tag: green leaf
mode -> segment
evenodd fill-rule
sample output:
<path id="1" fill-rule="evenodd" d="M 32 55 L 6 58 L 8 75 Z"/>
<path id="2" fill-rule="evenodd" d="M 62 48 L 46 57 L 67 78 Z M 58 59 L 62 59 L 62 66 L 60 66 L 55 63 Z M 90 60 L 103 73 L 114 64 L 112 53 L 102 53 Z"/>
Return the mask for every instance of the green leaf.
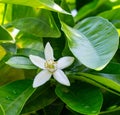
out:
<path id="1" fill-rule="evenodd" d="M 35 8 L 27 6 L 17 5 L 13 4 L 10 8 L 12 9 L 11 14 L 12 21 L 16 20 L 17 19 L 28 17 L 32 17 L 36 16 L 37 12 L 37 10 Z M 10 11 L 9 12 L 10 14 Z"/>
<path id="2" fill-rule="evenodd" d="M 15 56 L 11 58 L 5 63 L 15 68 L 28 69 L 37 69 L 37 67 L 33 65 L 31 61 L 30 62 L 29 58 L 20 56 Z"/>
<path id="3" fill-rule="evenodd" d="M 72 16 L 73 15 L 68 15 L 59 13 L 59 16 L 60 20 L 70 26 L 74 26 L 74 20 Z M 66 11 L 70 12 L 70 10 L 68 6 L 68 5 L 65 0 L 62 0 L 61 5 L 61 7 L 65 9 Z"/>
<path id="4" fill-rule="evenodd" d="M 35 1 L 31 0 L 0 0 L 1 3 L 15 4 L 20 5 L 31 6 L 32 7 L 41 8 L 54 11 L 62 13 L 69 14 L 69 13 L 64 10 L 58 5 L 54 2 L 52 1 L 54 0 L 33 0 Z"/>
<path id="5" fill-rule="evenodd" d="M 3 59 L 6 54 L 6 50 L 0 45 L 0 61 Z"/>
<path id="6" fill-rule="evenodd" d="M 103 89 L 104 103 L 102 107 L 102 111 L 101 109 L 100 115 L 102 114 L 103 115 L 120 115 L 118 114 L 112 113 L 112 112 L 120 110 L 120 105 L 119 107 L 120 101 L 120 96 L 112 94 L 111 93 L 104 90 Z M 105 114 L 108 113 L 110 114 Z"/>
<path id="7" fill-rule="evenodd" d="M 85 73 L 76 73 L 74 74 L 73 74 L 68 75 L 72 78 L 80 80 L 83 80 L 89 83 L 99 87 L 102 88 L 103 88 L 115 94 L 120 96 L 120 83 L 114 80 L 113 81 L 111 77 L 111 80 L 110 78 L 98 75 L 96 75 Z"/>
<path id="8" fill-rule="evenodd" d="M 5 115 L 5 112 L 1 104 L 0 105 L 0 115 Z"/>
<path id="9" fill-rule="evenodd" d="M 76 28 L 72 28 L 63 23 L 62 24 L 62 28 L 67 37 L 69 47 L 72 52 L 77 59 L 83 64 L 89 68 L 97 70 L 101 70 L 102 69 L 108 64 L 113 57 L 118 47 L 119 41 L 119 37 L 117 32 L 114 26 L 107 20 L 103 18 L 99 17 L 89 17 L 91 18 L 87 18 L 80 22 L 74 27 Z"/>
<path id="10" fill-rule="evenodd" d="M 9 33 L 4 27 L 0 26 L 0 33 L 1 37 L 0 38 L 0 42 L 13 42 L 14 41 L 12 37 Z"/>
<path id="11" fill-rule="evenodd" d="M 16 41 L 16 43 L 19 48 L 19 49 L 24 48 L 28 48 L 32 50 L 36 50 L 40 52 L 41 51 L 43 51 L 44 47 L 43 48 L 43 43 L 42 38 L 30 35 L 31 34 L 22 34 L 18 35 L 19 40 L 18 38 Z"/>
<path id="12" fill-rule="evenodd" d="M 18 55 L 27 56 L 28 57 L 30 55 L 36 55 L 42 57 L 44 57 L 43 52 L 40 52 L 40 51 L 29 48 L 20 48 L 19 50 L 18 48 L 18 53 L 17 51 Z"/>
<path id="13" fill-rule="evenodd" d="M 107 7 L 107 5 L 104 6 L 105 3 L 108 3 L 108 0 L 94 0 L 92 1 L 81 8 L 79 10 L 76 16 L 75 17 L 75 21 L 77 22 L 82 19 L 88 16 L 92 16 L 96 14 L 97 14 L 98 11 L 98 14 L 101 10 L 101 12 L 106 9 L 110 8 L 109 7 L 108 5 L 108 8 Z"/>
<path id="14" fill-rule="evenodd" d="M 0 102 L 2 106 L 5 111 L 5 115 L 20 115 L 20 113 L 24 105 L 27 100 L 35 90 L 35 89 L 32 88 L 32 81 L 30 80 L 22 80 L 20 81 L 16 81 L 9 84 L 5 85 L 1 87 L 0 88 Z"/>
<path id="15" fill-rule="evenodd" d="M 102 101 L 102 95 L 99 89 L 91 85 L 84 83 L 80 82 L 82 83 L 77 84 L 79 83 L 72 84 L 70 87 L 58 86 L 56 89 L 56 93 L 59 98 L 65 103 L 67 104 L 67 106 L 73 110 L 82 114 L 98 114 L 101 108 L 102 103 L 103 99 Z"/>
<path id="16" fill-rule="evenodd" d="M 49 12 L 48 15 L 47 20 L 32 17 L 24 18 L 17 20 L 12 23 L 13 25 L 14 26 L 22 31 L 23 31 L 36 36 L 39 37 L 58 37 L 60 36 L 60 32 L 57 27 L 52 17 L 51 18 L 52 14 L 50 17 Z"/>
<path id="17" fill-rule="evenodd" d="M 60 115 L 63 109 L 64 105 L 64 103 L 59 99 L 56 100 L 51 104 L 50 105 L 45 107 L 43 111 L 45 111 L 46 115 Z M 55 110 L 56 111 L 51 111 L 51 110 Z"/>
<path id="18" fill-rule="evenodd" d="M 99 72 L 103 73 L 114 74 L 120 74 L 120 64 L 118 63 L 113 62 L 109 63 L 102 71 Z"/>

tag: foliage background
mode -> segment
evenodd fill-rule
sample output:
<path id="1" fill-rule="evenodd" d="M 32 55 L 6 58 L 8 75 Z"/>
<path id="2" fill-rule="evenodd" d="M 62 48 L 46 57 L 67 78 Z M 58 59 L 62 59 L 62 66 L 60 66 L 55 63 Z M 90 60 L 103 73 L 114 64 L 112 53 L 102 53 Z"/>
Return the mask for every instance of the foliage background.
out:
<path id="1" fill-rule="evenodd" d="M 120 0 L 50 0 L 10 0 L 0 0 L 0 70 L 0 115 L 65 115 L 99 115 L 97 114 L 106 115 L 119 115 L 120 113 L 120 48 L 119 44 L 120 28 Z M 62 86 L 52 79 L 44 85 L 36 89 L 32 89 L 32 83 L 35 76 L 40 70 L 32 64 L 28 57 L 30 54 L 37 55 L 43 57 L 44 45 L 49 41 L 53 48 L 55 53 L 56 60 L 63 56 L 67 55 L 74 56 L 76 60 L 73 65 L 68 68 L 64 70 L 66 74 L 69 78 L 71 82 L 71 86 L 69 87 Z M 75 16 L 71 15 L 74 9 L 77 11 Z"/>

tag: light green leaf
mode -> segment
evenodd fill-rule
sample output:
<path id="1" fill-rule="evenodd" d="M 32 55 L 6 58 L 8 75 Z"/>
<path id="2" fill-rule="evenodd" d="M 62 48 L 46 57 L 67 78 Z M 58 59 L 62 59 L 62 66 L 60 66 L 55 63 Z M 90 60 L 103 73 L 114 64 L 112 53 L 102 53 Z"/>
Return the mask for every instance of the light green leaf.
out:
<path id="1" fill-rule="evenodd" d="M 2 26 L 0 26 L 0 42 L 6 43 L 7 42 L 13 42 L 14 41 L 12 37 L 8 31 Z"/>
<path id="2" fill-rule="evenodd" d="M 20 113 L 24 105 L 27 100 L 35 90 L 35 89 L 32 88 L 32 81 L 30 80 L 22 80 L 20 81 L 16 81 L 9 84 L 5 85 L 1 87 L 0 88 L 0 102 L 2 106 L 5 111 L 5 115 L 20 115 Z"/>
<path id="3" fill-rule="evenodd" d="M 86 115 L 94 114 L 98 114 L 100 111 L 102 104 L 103 100 L 102 99 L 102 95 L 99 89 L 91 85 L 87 84 L 83 82 L 84 83 L 80 82 L 82 83 L 77 84 L 79 83 L 72 84 L 70 87 L 58 86 L 55 91 L 56 91 L 57 96 L 66 104 L 67 104 L 67 106 L 73 110 L 82 114 L 88 114 Z"/>
<path id="4" fill-rule="evenodd" d="M 1 3 L 15 4 L 20 5 L 30 6 L 33 7 L 46 9 L 58 12 L 68 14 L 70 14 L 64 10 L 58 5 L 54 2 L 52 1 L 54 0 L 33 0 L 35 1 L 31 0 L 0 0 Z"/>
<path id="5" fill-rule="evenodd" d="M 15 56 L 11 58 L 5 63 L 15 68 L 28 69 L 37 69 L 37 67 L 33 65 L 31 61 L 30 62 L 29 58 L 20 56 Z"/>
<path id="6" fill-rule="evenodd" d="M 107 20 L 103 18 L 99 17 L 89 17 L 91 18 L 87 18 L 80 22 L 74 27 L 76 28 L 72 28 L 63 23 L 62 24 L 62 28 L 67 37 L 69 47 L 72 52 L 77 59 L 83 64 L 88 67 L 96 70 L 100 70 L 104 68 L 110 61 L 113 57 L 118 47 L 119 41 L 119 37 L 117 32 L 114 26 Z"/>

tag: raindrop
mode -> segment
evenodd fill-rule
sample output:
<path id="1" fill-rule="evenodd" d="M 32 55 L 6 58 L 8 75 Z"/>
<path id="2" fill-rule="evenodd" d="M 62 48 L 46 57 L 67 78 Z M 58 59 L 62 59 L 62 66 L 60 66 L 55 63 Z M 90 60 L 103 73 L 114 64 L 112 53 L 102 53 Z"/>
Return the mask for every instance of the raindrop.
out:
<path id="1" fill-rule="evenodd" d="M 65 93 L 68 93 L 69 91 L 69 89 L 68 88 L 64 88 L 61 90 Z"/>
<path id="2" fill-rule="evenodd" d="M 83 106 L 86 108 L 90 108 L 90 106 Z"/>
<path id="3" fill-rule="evenodd" d="M 96 113 L 98 111 L 93 110 L 95 111 L 92 111 L 92 113 Z"/>
<path id="4" fill-rule="evenodd" d="M 6 98 L 7 100 L 11 100 L 11 99 L 8 95 Z"/>
<path id="5" fill-rule="evenodd" d="M 13 94 L 17 94 L 17 93 L 14 89 L 13 92 L 12 90 Z"/>

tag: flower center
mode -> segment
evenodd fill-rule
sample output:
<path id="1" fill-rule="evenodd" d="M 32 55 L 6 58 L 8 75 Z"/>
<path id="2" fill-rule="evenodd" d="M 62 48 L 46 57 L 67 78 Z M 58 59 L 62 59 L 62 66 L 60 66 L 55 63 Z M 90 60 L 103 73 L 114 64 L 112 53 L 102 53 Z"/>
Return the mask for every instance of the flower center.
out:
<path id="1" fill-rule="evenodd" d="M 47 71 L 54 72 L 57 68 L 57 63 L 53 60 L 47 60 L 45 63 L 45 68 L 49 70 Z"/>

